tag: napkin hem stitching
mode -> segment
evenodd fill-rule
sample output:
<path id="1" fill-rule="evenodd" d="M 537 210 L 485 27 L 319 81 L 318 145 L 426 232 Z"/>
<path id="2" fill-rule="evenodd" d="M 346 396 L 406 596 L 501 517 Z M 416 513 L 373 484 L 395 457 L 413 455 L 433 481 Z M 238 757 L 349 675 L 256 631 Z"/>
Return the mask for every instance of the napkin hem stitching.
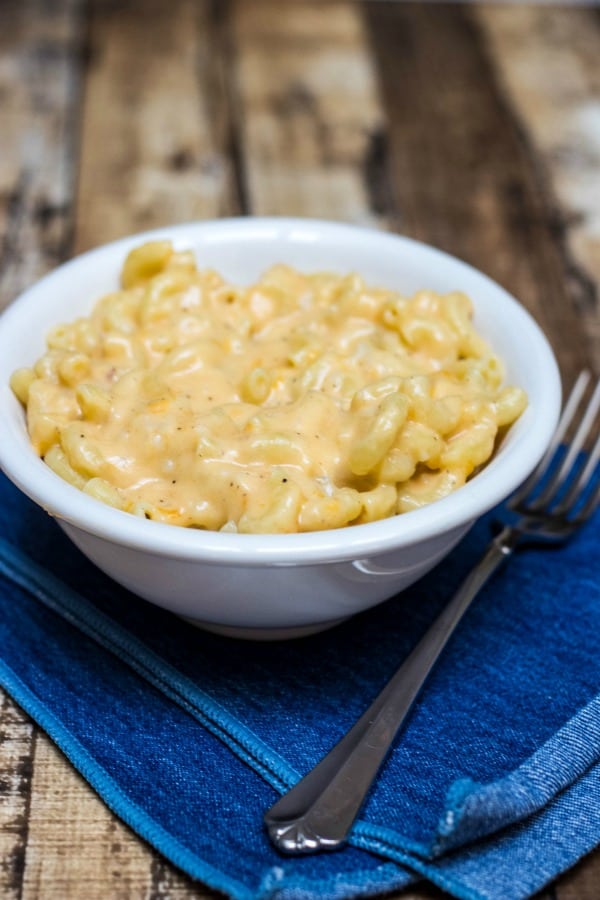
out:
<path id="1" fill-rule="evenodd" d="M 359 848 L 382 856 L 387 859 L 408 867 L 417 874 L 425 877 L 435 885 L 452 894 L 461 900 L 482 900 L 483 895 L 479 892 L 475 892 L 445 875 L 429 861 L 415 858 L 385 839 L 380 839 L 360 841 L 356 844 Z"/>
<path id="2" fill-rule="evenodd" d="M 299 774 L 246 727 L 169 663 L 76 591 L 6 541 L 0 539 L 0 572 L 78 630 L 84 633 L 176 703 L 227 745 L 230 749 L 281 794 L 299 779 Z M 81 616 L 84 609 L 86 617 Z"/>

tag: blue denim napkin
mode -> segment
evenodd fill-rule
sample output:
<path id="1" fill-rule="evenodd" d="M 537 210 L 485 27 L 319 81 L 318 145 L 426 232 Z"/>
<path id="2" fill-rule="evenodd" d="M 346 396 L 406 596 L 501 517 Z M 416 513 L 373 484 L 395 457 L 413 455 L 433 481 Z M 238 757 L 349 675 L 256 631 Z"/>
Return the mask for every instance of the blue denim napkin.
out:
<path id="1" fill-rule="evenodd" d="M 312 857 L 286 858 L 272 848 L 262 826 L 263 812 L 343 735 L 410 650 L 487 544 L 494 513 L 477 524 L 450 558 L 405 594 L 322 635 L 280 644 L 243 643 L 204 633 L 117 587 L 78 553 L 51 519 L 34 506 L 0 475 L 0 683 L 52 738 L 113 811 L 183 871 L 238 900 L 324 900 L 377 895 L 425 877 L 457 897 L 508 900 L 530 896 L 600 842 L 600 542 L 598 517 L 567 546 L 557 550 L 531 550 L 516 557 L 483 591 L 439 662 L 343 850 Z"/>

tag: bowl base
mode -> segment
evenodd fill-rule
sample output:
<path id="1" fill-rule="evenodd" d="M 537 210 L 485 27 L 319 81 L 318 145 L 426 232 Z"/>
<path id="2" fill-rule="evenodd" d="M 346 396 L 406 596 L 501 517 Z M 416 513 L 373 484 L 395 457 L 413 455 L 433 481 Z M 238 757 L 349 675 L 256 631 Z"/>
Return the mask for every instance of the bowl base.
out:
<path id="1" fill-rule="evenodd" d="M 346 621 L 347 617 L 337 619 L 312 625 L 268 628 L 242 627 L 221 625 L 185 616 L 179 617 L 194 626 L 218 635 L 238 639 L 258 641 L 272 641 L 287 640 L 305 637 L 330 629 Z"/>

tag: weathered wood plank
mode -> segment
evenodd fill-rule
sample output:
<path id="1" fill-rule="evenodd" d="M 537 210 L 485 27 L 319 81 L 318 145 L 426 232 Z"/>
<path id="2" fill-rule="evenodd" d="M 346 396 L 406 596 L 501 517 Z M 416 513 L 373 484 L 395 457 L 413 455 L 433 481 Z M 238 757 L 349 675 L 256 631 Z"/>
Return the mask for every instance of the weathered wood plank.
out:
<path id="1" fill-rule="evenodd" d="M 213 2 L 145 0 L 108 3 L 99 0 L 91 5 L 88 67 L 84 95 L 81 138 L 82 144 L 75 244 L 79 251 L 128 233 L 177 222 L 227 215 L 239 211 L 236 177 L 229 160 L 230 126 L 224 74 L 228 61 L 219 48 L 220 35 L 218 10 Z"/>
<path id="2" fill-rule="evenodd" d="M 31 794 L 31 778 L 35 745 L 34 727 L 30 721 L 13 703 L 4 692 L 0 691 L 0 896 L 8 900 L 17 900 L 20 896 L 28 828 L 29 803 Z"/>
<path id="3" fill-rule="evenodd" d="M 598 850 L 586 857 L 571 870 L 563 875 L 557 882 L 554 889 L 554 900 L 598 900 L 600 881 L 600 853 Z"/>
<path id="4" fill-rule="evenodd" d="M 555 226 L 555 199 L 538 164 L 529 134 L 524 130 L 485 51 L 471 7 L 465 5 L 393 4 L 374 0 L 363 5 L 374 43 L 386 110 L 388 148 L 399 229 L 464 258 L 506 286 L 531 310 L 550 338 L 559 357 L 565 380 L 570 381 L 582 365 L 592 363 L 591 336 L 579 314 L 570 279 L 571 266 L 561 235 Z"/>
<path id="5" fill-rule="evenodd" d="M 21 900 L 36 900 L 54 898 L 65 900 L 105 900 L 130 900 L 134 897 L 159 898 L 195 898 L 199 900 L 212 896 L 160 860 L 153 850 L 137 838 L 105 808 L 83 779 L 74 771 L 51 742 L 40 735 L 35 758 L 26 864 Z"/>
<path id="6" fill-rule="evenodd" d="M 496 6 L 477 9 L 477 15 L 495 67 L 504 85 L 511 105 L 529 136 L 535 158 L 540 161 L 541 176 L 546 178 L 552 225 L 564 255 L 566 281 L 572 306 L 584 322 L 592 361 L 600 369 L 600 16 L 591 8 L 551 9 L 528 6 L 511 9 Z"/>
<path id="7" fill-rule="evenodd" d="M 47 270 L 63 260 L 70 249 L 73 182 L 76 172 L 76 135 L 73 126 L 78 104 L 78 74 L 81 30 L 80 23 L 81 0 L 56 0 L 52 4 L 40 0 L 25 0 L 19 4 L 0 3 L 0 91 L 1 141 L 0 164 L 0 309 Z"/>
<path id="8" fill-rule="evenodd" d="M 380 181 L 374 177 L 379 161 L 378 152 L 383 119 L 370 52 L 358 5 L 352 3 L 299 0 L 287 5 L 275 0 L 259 0 L 253 3 L 235 2 L 232 9 L 232 67 L 240 139 L 244 152 L 243 162 L 249 207 L 253 213 L 310 216 L 386 226 L 386 217 L 379 200 Z"/>

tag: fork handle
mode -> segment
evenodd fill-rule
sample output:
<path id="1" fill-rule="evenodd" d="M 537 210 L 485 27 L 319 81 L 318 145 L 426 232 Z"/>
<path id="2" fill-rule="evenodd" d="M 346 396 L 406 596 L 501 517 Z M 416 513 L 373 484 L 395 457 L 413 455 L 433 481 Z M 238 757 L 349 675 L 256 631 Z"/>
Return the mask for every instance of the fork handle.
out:
<path id="1" fill-rule="evenodd" d="M 493 541 L 452 598 L 378 696 L 352 728 L 323 759 L 269 809 L 264 818 L 271 840 L 278 849 L 288 854 L 306 854 L 326 849 L 333 850 L 343 845 L 368 791 L 424 683 L 450 637 L 480 589 L 513 550 L 518 538 L 517 530 L 507 526 Z"/>

